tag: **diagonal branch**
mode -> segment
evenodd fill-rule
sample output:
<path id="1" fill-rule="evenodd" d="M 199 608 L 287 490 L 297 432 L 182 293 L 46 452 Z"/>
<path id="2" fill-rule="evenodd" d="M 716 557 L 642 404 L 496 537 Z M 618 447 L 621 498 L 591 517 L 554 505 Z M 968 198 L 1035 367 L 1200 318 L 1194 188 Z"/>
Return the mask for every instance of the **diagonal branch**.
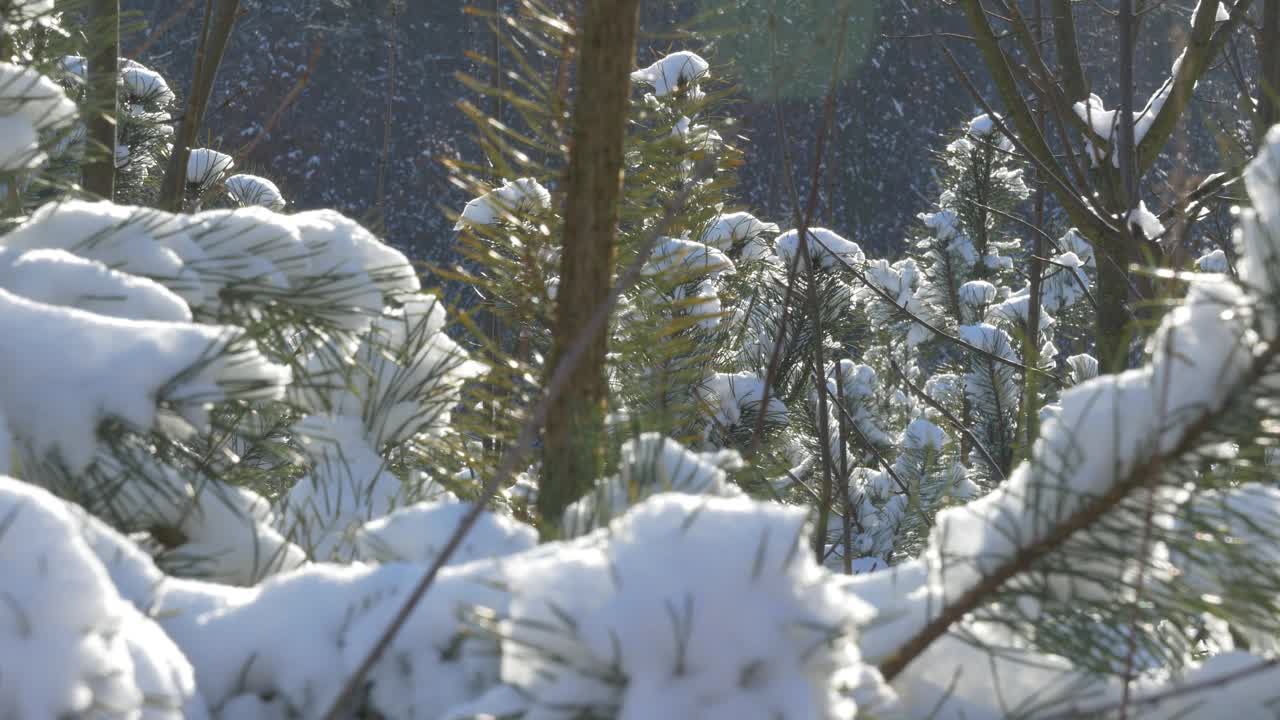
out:
<path id="1" fill-rule="evenodd" d="M 891 681 L 934 642 L 949 632 L 950 628 L 971 613 L 990 602 L 1007 582 L 1032 569 L 1042 560 L 1058 550 L 1079 533 L 1088 529 L 1105 517 L 1134 492 L 1147 486 L 1162 473 L 1164 468 L 1193 451 L 1224 416 L 1233 411 L 1233 403 L 1225 402 L 1218 410 L 1207 412 L 1188 426 L 1169 450 L 1155 453 L 1136 463 L 1127 475 L 1113 483 L 1107 491 L 1085 502 L 1036 540 L 1021 547 L 996 565 L 968 589 L 941 607 L 937 615 L 879 666 L 885 681 Z M 1280 352 L 1280 345 L 1272 343 L 1256 356 L 1235 388 L 1247 388 L 1263 376 L 1268 367 Z"/>
<path id="2" fill-rule="evenodd" d="M 1008 109 L 1016 132 L 1012 132 L 1003 118 L 999 118 L 950 50 L 939 41 L 939 45 L 970 93 L 998 127 L 1033 163 L 1055 188 L 1055 196 L 1066 211 L 1072 223 L 1090 238 L 1108 237 L 1110 228 L 1104 218 L 1091 210 L 1079 193 L 1064 179 L 1061 167 L 1036 124 L 1030 108 L 1021 94 L 1008 63 L 1009 59 L 1001 48 L 977 0 L 962 0 L 968 10 L 973 5 L 970 15 L 975 32 L 975 40 L 994 79 L 1001 98 Z"/>
<path id="3" fill-rule="evenodd" d="M 1072 6 L 1072 0 L 1052 0 L 1054 42 L 1063 83 L 1069 98 L 1074 101 L 1083 100 L 1089 95 L 1089 86 L 1080 57 L 1076 26 Z"/>
<path id="4" fill-rule="evenodd" d="M 993 468 L 1002 482 L 1006 479 L 1003 470 L 976 435 L 958 418 L 943 405 L 910 380 L 905 373 L 891 358 L 890 366 L 913 393 L 933 409 L 937 411 L 950 423 L 969 440 L 973 447 L 977 449 L 989 466 Z"/>
<path id="5" fill-rule="evenodd" d="M 548 419 L 555 401 L 569 389 L 574 372 L 587 355 L 596 338 L 602 334 L 621 295 L 636 284 L 660 237 L 668 231 L 675 219 L 677 209 L 685 205 L 686 195 L 681 195 L 667 209 L 662 219 L 645 238 L 639 252 L 619 278 L 602 303 L 594 307 L 572 343 L 559 359 L 547 383 L 545 391 L 521 427 L 519 438 L 510 452 L 505 455 L 496 471 L 485 482 L 478 497 L 460 520 L 455 530 L 427 571 L 405 599 L 402 605 L 354 672 L 349 676 L 323 716 L 327 720 L 337 720 L 343 717 L 348 704 L 358 695 L 365 677 L 385 652 L 434 582 L 439 573 L 458 549 L 485 509 L 486 505 L 533 451 L 539 432 Z"/>
<path id="6" fill-rule="evenodd" d="M 200 42 L 197 51 L 190 94 L 181 124 L 175 136 L 172 150 L 162 183 L 157 208 L 179 213 L 183 207 L 190 151 L 199 131 L 211 96 L 218 69 L 239 11 L 240 0 L 221 0 L 215 13 L 212 6 L 219 0 L 207 0 L 205 10 Z"/>
<path id="7" fill-rule="evenodd" d="M 1231 10 L 1229 21 L 1216 23 L 1216 15 L 1221 0 L 1202 0 L 1199 11 L 1193 19 L 1189 41 L 1172 82 L 1168 97 L 1157 113 L 1149 129 L 1137 148 L 1137 166 L 1139 175 L 1152 167 L 1192 99 L 1195 86 L 1208 69 L 1213 58 L 1217 56 L 1247 14 L 1252 0 L 1239 0 Z"/>

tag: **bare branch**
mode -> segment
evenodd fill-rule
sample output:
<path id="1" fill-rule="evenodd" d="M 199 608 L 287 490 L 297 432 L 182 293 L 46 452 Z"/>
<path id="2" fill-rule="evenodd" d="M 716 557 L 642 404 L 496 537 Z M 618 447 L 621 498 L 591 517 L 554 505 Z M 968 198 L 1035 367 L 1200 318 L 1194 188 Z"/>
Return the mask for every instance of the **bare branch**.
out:
<path id="1" fill-rule="evenodd" d="M 1139 175 L 1151 168 L 1174 131 L 1184 111 L 1190 104 L 1195 86 L 1208 68 L 1211 61 L 1220 51 L 1241 23 L 1253 0 L 1239 0 L 1231 10 L 1229 21 L 1216 23 L 1216 14 L 1221 0 L 1202 0 L 1200 10 L 1193 19 L 1189 41 L 1172 82 L 1168 97 L 1159 110 L 1137 149 L 1137 166 Z"/>

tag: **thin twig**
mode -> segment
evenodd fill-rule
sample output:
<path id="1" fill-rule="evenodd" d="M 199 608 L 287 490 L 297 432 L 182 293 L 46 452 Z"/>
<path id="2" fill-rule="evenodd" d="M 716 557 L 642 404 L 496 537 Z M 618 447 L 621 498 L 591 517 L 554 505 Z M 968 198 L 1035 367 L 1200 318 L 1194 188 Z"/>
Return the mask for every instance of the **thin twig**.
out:
<path id="1" fill-rule="evenodd" d="M 611 290 L 605 302 L 596 308 L 552 373 L 543 395 L 523 425 L 517 442 L 490 478 L 484 483 L 480 495 L 462 518 L 441 551 L 356 669 L 348 678 L 323 717 L 327 720 L 339 720 L 348 703 L 356 696 L 364 678 L 381 657 L 427 592 L 442 568 L 456 552 L 488 503 L 523 460 L 532 452 L 534 443 L 549 413 L 553 401 L 567 389 L 566 385 L 596 335 L 603 331 L 620 295 L 637 282 L 658 240 L 675 218 L 676 210 L 684 204 L 683 199 L 669 205 L 662 220 L 647 236 L 639 253 Z"/>
<path id="2" fill-rule="evenodd" d="M 1172 448 L 1135 464 L 1124 477 L 1118 479 L 1104 492 L 1089 499 L 1038 538 L 1016 549 L 1002 560 L 988 565 L 989 570 L 967 589 L 944 604 L 934 618 L 898 648 L 880 667 L 882 677 L 890 682 L 935 641 L 949 632 L 952 626 L 992 599 L 1010 580 L 1032 569 L 1043 559 L 1060 548 L 1077 534 L 1093 526 L 1139 488 L 1146 487 L 1153 475 L 1158 474 L 1169 461 L 1190 453 L 1226 412 L 1232 412 L 1232 403 L 1224 402 L 1219 409 L 1204 414 L 1188 425 Z M 1259 379 L 1280 353 L 1280 344 L 1271 344 L 1255 355 L 1248 371 L 1244 373 L 1236 388 L 1247 388 Z"/>
<path id="3" fill-rule="evenodd" d="M 397 49 L 395 28 L 398 12 L 398 3 L 391 2 L 391 16 L 387 31 L 388 69 L 386 108 L 384 117 L 383 144 L 377 172 L 376 201 L 380 221 L 385 226 L 386 217 L 385 198 L 385 183 L 387 167 L 389 163 L 392 131 L 392 123 L 396 83 L 396 69 Z"/>
<path id="4" fill-rule="evenodd" d="M 815 144 L 815 153 L 810 178 L 810 191 L 803 216 L 799 216 L 798 200 L 793 185 L 789 186 L 793 197 L 793 213 L 797 214 L 797 230 L 800 247 L 807 252 L 808 229 L 816 208 L 826 139 L 833 120 L 836 88 L 848 19 L 849 3 L 845 2 L 842 14 L 842 22 L 836 54 L 833 64 L 832 77 L 824 102 L 824 121 L 819 128 Z M 795 280 L 799 270 L 801 252 L 793 256 L 788 273 L 788 282 L 783 304 L 783 313 L 763 385 L 761 405 L 766 408 L 770 397 L 772 384 L 779 367 L 782 347 L 785 341 L 790 304 Z M 784 173 L 790 182 L 794 182 L 789 154 L 786 154 L 787 140 L 775 97 L 775 109 L 778 113 L 779 141 L 783 149 Z M 747 458 L 754 456 L 762 439 L 764 427 L 763 414 L 757 417 Z M 771 13 L 770 26 L 772 34 L 776 19 Z"/>
<path id="5" fill-rule="evenodd" d="M 278 123 L 287 109 L 293 105 L 309 83 L 323 49 L 324 44 L 323 40 L 318 40 L 313 43 L 306 67 L 300 75 L 292 88 L 284 97 L 264 124 L 261 130 L 249 141 L 234 153 L 238 162 L 249 155 L 270 133 Z"/>
<path id="6" fill-rule="evenodd" d="M 984 357 L 992 361 L 1012 368 L 1023 373 L 1034 372 L 1061 386 L 1062 382 L 1057 377 L 1038 368 L 1029 367 L 1015 360 L 996 354 L 974 345 L 960 338 L 949 334 L 911 312 L 903 305 L 899 305 L 896 300 L 880 287 L 868 279 L 866 275 L 831 250 L 819 239 L 815 237 L 811 240 L 816 243 L 864 285 L 879 297 L 913 322 L 917 323 L 938 337 Z"/>
<path id="7" fill-rule="evenodd" d="M 1166 701 L 1200 692 L 1212 688 L 1221 688 L 1243 680 L 1280 665 L 1280 658 L 1261 658 L 1255 663 L 1225 674 L 1192 683 L 1181 685 L 1159 692 L 1127 700 L 1130 706 L 1140 707 L 1157 705 Z M 1081 718 L 1101 718 L 1120 709 L 1123 701 L 1084 708 L 1075 708 L 1046 717 L 1042 720 L 1077 720 Z"/>
<path id="8" fill-rule="evenodd" d="M 911 391 L 919 397 L 932 408 L 937 411 L 964 435 L 980 453 L 984 459 L 996 472 L 1002 482 L 1007 478 L 1000 467 L 976 436 L 969 428 L 943 405 L 927 394 L 924 390 L 913 383 L 891 358 L 890 366 L 903 381 Z"/>
<path id="9" fill-rule="evenodd" d="M 166 34 L 168 30 L 186 15 L 195 4 L 197 0 L 183 0 L 182 4 L 178 7 L 160 23 L 151 30 L 139 46 L 125 54 L 127 58 L 135 61 L 147 51 L 154 43 Z"/>

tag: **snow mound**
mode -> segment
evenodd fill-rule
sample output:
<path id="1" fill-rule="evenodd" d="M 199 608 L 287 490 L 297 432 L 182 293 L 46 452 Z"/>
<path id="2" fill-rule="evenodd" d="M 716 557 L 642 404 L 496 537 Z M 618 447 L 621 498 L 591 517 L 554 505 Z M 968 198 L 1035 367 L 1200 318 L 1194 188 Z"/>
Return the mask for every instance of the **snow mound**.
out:
<path id="1" fill-rule="evenodd" d="M 54 460 L 74 475 L 91 465 L 98 447 L 97 428 L 106 419 L 119 421 L 140 432 L 150 431 L 157 423 L 159 401 L 197 428 L 206 425 L 209 404 L 230 399 L 279 399 L 291 377 L 289 369 L 269 363 L 239 328 L 120 319 L 33 302 L 0 289 L 0 365 L 7 369 L 0 383 L 0 410 L 10 421 L 13 434 L 37 460 Z"/>
<path id="2" fill-rule="evenodd" d="M 0 61 L 0 117 L 20 117 L 37 130 L 42 130 L 67 125 L 77 117 L 77 108 L 58 84 L 33 69 Z"/>
<path id="3" fill-rule="evenodd" d="M 504 581 L 513 593 L 508 617 L 501 624 L 503 685 L 450 715 L 523 713 L 525 720 L 561 719 L 589 713 L 628 718 L 774 719 L 779 707 L 795 718 L 846 718 L 892 699 L 873 669 L 861 663 L 853 637 L 856 626 L 871 615 L 870 608 L 847 595 L 807 550 L 804 509 L 740 499 L 672 494 L 652 496 L 603 530 L 571 542 L 548 544 L 504 564 Z"/>
<path id="4" fill-rule="evenodd" d="M 356 534 L 357 557 L 374 562 L 409 562 L 429 566 L 435 561 L 463 517 L 472 507 L 471 503 L 451 502 L 418 502 L 365 524 Z M 530 549 L 537 544 L 537 532 L 531 527 L 507 517 L 484 511 L 449 561 L 450 565 L 464 564 L 472 561 L 507 556 Z"/>
<path id="5" fill-rule="evenodd" d="M 0 62 L 0 171 L 8 172 L 29 169 L 42 164 L 47 157 L 40 149 L 39 132 L 44 129 L 66 125 L 77 116 L 76 106 L 56 83 L 32 69 Z"/>
<path id="6" fill-rule="evenodd" d="M 145 617 L 121 597 L 98 558 L 80 533 L 80 521 L 64 502 L 42 490 L 8 477 L 0 477 L 0 517 L 4 517 L 4 533 L 0 540 L 0 592 L 6 600 L 6 619 L 0 626 L 0 712 L 3 717 L 44 718 L 76 716 L 129 719 L 133 718 L 198 720 L 208 715 L 196 691 L 192 668 L 184 656 L 152 620 Z"/>
<path id="7" fill-rule="evenodd" d="M 392 564 L 379 566 L 316 565 L 268 580 L 248 594 L 202 597 L 202 586 L 188 586 L 161 601 L 168 618 L 164 626 L 194 664 L 199 689 L 212 707 L 223 707 L 223 717 L 232 717 L 224 706 L 281 713 L 275 717 L 320 717 L 385 628 L 425 570 L 417 565 Z M 495 570 L 485 562 L 445 568 L 367 678 L 371 685 L 365 704 L 380 717 L 433 718 L 473 698 L 497 680 L 498 662 L 489 641 L 475 637 L 461 616 L 475 606 L 503 611 L 506 599 L 493 585 Z"/>
<path id="8" fill-rule="evenodd" d="M 661 492 L 679 492 L 694 495 L 733 497 L 742 493 L 728 481 L 727 471 L 742 467 L 742 460 L 736 451 L 726 450 L 698 453 L 689 450 L 674 440 L 657 433 L 650 432 L 623 443 L 618 474 L 599 481 L 592 491 L 566 509 L 560 529 L 566 537 L 577 537 L 605 525 L 645 498 Z"/>
<path id="9" fill-rule="evenodd" d="M 644 274 L 648 276 L 661 276 L 673 282 L 684 282 L 696 277 L 709 276 L 713 278 L 737 272 L 735 265 L 724 252 L 714 247 L 700 242 L 676 238 L 661 238 L 653 250 L 650 258 L 643 269 Z"/>
<path id="10" fill-rule="evenodd" d="M 738 424 L 745 412 L 759 413 L 764 396 L 764 381 L 758 376 L 749 372 L 734 373 L 713 373 L 696 391 L 704 403 L 714 425 L 728 427 Z M 787 417 L 786 405 L 771 393 L 766 414 L 766 422 L 785 422 Z"/>
<path id="11" fill-rule="evenodd" d="M 770 249 L 759 237 L 764 234 L 780 232 L 776 224 L 763 222 L 747 212 L 722 213 L 709 223 L 698 238 L 701 242 L 726 253 L 739 249 L 744 259 L 755 259 Z"/>

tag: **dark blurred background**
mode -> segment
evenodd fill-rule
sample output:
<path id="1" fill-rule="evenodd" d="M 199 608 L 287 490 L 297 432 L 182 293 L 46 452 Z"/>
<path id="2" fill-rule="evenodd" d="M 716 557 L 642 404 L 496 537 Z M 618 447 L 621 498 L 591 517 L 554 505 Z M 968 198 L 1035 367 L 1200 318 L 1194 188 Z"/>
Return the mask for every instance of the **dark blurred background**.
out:
<path id="1" fill-rule="evenodd" d="M 440 207 L 460 208 L 468 199 L 448 183 L 441 157 L 481 157 L 455 101 L 468 95 L 454 73 L 476 70 L 466 52 L 491 52 L 494 40 L 483 19 L 463 13 L 463 0 L 352 0 L 247 0 L 220 72 L 201 144 L 233 153 L 263 135 L 238 168 L 273 178 L 296 208 L 332 207 L 382 227 L 387 239 L 422 260 L 448 261 L 454 234 Z M 962 15 L 938 3 L 918 0 L 857 0 L 853 1 L 827 159 L 831 167 L 821 186 L 820 222 L 878 252 L 892 252 L 930 201 L 933 179 L 931 155 L 945 145 L 945 136 L 981 110 L 932 39 L 920 36 L 933 31 L 965 33 Z M 669 34 L 677 28 L 698 28 L 713 70 L 731 75 L 741 102 L 727 109 L 739 119 L 747 161 L 741 173 L 740 201 L 746 207 L 786 226 L 791 217 L 778 124 L 781 115 L 802 198 L 806 193 L 814 143 L 830 78 L 840 0 L 652 0 L 644 4 L 642 65 L 668 50 L 689 47 Z M 125 0 L 124 6 L 146 20 L 154 36 L 133 35 L 125 51 L 145 48 L 137 59 L 162 72 L 181 95 L 189 80 L 203 3 L 193 0 Z M 1172 62 L 1190 7 L 1167 2 L 1146 17 L 1140 56 L 1139 98 L 1154 90 Z M 1110 27 L 1082 23 L 1086 60 L 1099 70 L 1109 69 Z M 263 134 L 264 125 L 306 73 L 314 56 L 314 70 L 273 131 Z M 985 87 L 986 74 L 963 42 L 951 43 L 977 83 Z M 765 8 L 773 5 L 782 21 L 768 33 Z M 1196 116 L 1203 127 L 1213 108 L 1206 106 Z M 388 81 L 394 40 L 394 94 Z M 494 0 L 472 0 L 490 8 Z"/>

